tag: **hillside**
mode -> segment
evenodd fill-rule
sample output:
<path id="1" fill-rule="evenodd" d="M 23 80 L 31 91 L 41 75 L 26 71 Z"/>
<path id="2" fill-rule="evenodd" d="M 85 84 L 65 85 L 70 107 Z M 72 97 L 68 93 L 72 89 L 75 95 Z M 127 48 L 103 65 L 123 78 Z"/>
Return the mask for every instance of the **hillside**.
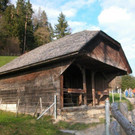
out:
<path id="1" fill-rule="evenodd" d="M 8 63 L 17 57 L 18 56 L 0 56 L 0 67 Z"/>

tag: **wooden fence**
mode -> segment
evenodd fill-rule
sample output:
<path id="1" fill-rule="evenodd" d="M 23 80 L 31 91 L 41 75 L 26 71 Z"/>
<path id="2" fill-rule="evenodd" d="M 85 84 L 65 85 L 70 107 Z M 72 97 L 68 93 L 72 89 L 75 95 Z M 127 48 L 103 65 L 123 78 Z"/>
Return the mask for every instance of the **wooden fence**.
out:
<path id="1" fill-rule="evenodd" d="M 125 117 L 124 116 L 119 110 L 118 107 L 118 103 L 114 103 L 111 105 L 111 109 L 112 115 L 118 122 L 123 129 L 127 135 L 135 135 L 135 127 L 130 123 L 132 122 L 128 122 L 130 121 Z"/>

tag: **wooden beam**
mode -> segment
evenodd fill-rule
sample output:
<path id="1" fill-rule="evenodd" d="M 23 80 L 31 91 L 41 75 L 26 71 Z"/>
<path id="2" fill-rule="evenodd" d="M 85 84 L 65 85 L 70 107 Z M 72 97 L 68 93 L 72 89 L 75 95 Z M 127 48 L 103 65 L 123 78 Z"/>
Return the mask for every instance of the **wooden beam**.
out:
<path id="1" fill-rule="evenodd" d="M 62 90 L 69 93 L 84 93 L 86 92 L 82 89 L 77 89 L 70 88 Z"/>
<path id="2" fill-rule="evenodd" d="M 93 71 L 91 75 L 92 85 L 92 95 L 93 101 L 93 105 L 94 107 L 96 103 L 95 92 L 95 78 L 94 80 L 95 73 Z"/>
<path id="3" fill-rule="evenodd" d="M 83 104 L 82 103 L 82 94 L 80 94 L 79 97 L 79 105 Z"/>
<path id="4" fill-rule="evenodd" d="M 62 109 L 64 105 L 63 94 L 63 73 L 60 77 L 60 105 Z"/>
<path id="5" fill-rule="evenodd" d="M 84 95 L 84 104 L 87 105 L 87 90 L 86 81 L 86 77 L 85 68 L 82 68 L 83 81 L 83 85 Z"/>

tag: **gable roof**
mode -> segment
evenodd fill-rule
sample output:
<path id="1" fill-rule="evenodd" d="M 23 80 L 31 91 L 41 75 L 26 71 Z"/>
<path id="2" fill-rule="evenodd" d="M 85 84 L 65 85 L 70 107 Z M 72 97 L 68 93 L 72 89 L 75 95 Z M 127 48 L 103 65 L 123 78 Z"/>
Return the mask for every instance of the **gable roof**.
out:
<path id="1" fill-rule="evenodd" d="M 50 61 L 57 58 L 57 59 L 61 59 L 64 56 L 66 56 L 70 54 L 78 54 L 81 49 L 85 46 L 88 41 L 90 41 L 100 33 L 101 33 L 105 36 L 109 37 L 110 38 L 115 42 L 118 44 L 119 44 L 118 42 L 113 39 L 103 32 L 101 31 L 88 31 L 86 30 L 84 31 L 69 35 L 57 40 L 41 46 L 25 54 L 24 54 L 5 65 L 0 68 L 0 74 L 1 74 L 5 73 L 10 72 L 24 68 L 28 66 L 36 65 L 41 63 L 43 62 Z"/>
<path id="2" fill-rule="evenodd" d="M 65 36 L 65 37 L 49 43 L 41 46 L 27 53 L 22 55 L 19 57 L 15 59 L 9 63 L 0 68 L 0 72 L 3 72 L 22 67 L 32 64 L 34 64 L 38 62 L 44 61 L 58 57 L 68 54 L 72 53 L 77 52 L 84 46 L 87 41 L 87 36 L 89 41 L 90 40 L 100 31 L 83 31 L 71 35 Z"/>

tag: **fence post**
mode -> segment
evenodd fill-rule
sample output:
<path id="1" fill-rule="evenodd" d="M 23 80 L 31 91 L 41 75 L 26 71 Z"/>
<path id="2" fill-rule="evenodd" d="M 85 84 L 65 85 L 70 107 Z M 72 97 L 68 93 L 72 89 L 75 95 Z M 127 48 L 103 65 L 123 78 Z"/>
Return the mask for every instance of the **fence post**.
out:
<path id="1" fill-rule="evenodd" d="M 58 96 L 54 95 L 54 104 L 55 102 L 54 107 L 54 117 L 56 121 L 57 118 L 57 97 Z"/>
<path id="2" fill-rule="evenodd" d="M 121 89 L 119 89 L 120 91 L 120 101 L 121 103 L 121 98 L 122 94 L 121 93 Z"/>
<path id="3" fill-rule="evenodd" d="M 0 100 L 0 107 L 2 103 L 2 97 Z"/>
<path id="4" fill-rule="evenodd" d="M 42 112 L 42 98 L 40 96 L 40 115 Z"/>
<path id="5" fill-rule="evenodd" d="M 135 127 L 130 123 L 128 119 L 124 117 L 124 115 L 120 112 L 118 108 L 118 104 L 116 103 L 114 103 L 110 106 L 112 106 L 111 109 L 112 115 L 118 122 L 124 130 L 127 135 L 135 135 Z"/>
<path id="6" fill-rule="evenodd" d="M 17 104 L 16 117 L 18 116 L 19 105 L 20 103 L 20 99 L 18 99 Z"/>
<path id="7" fill-rule="evenodd" d="M 2 103 L 2 97 L 0 100 L 0 106 Z"/>
<path id="8" fill-rule="evenodd" d="M 112 121 L 110 124 L 110 129 L 111 135 L 119 135 L 119 133 L 117 131 L 118 122 L 116 121 Z M 122 133 L 122 135 L 123 135 L 123 134 Z"/>
<path id="9" fill-rule="evenodd" d="M 37 110 L 40 102 L 39 99 L 36 107 L 36 109 L 33 116 L 35 117 L 35 116 L 37 112 Z"/>
<path id="10" fill-rule="evenodd" d="M 110 108 L 109 110 L 110 106 L 108 98 L 105 102 L 105 110 L 106 124 L 106 135 L 110 135 L 109 129 L 110 123 Z"/>

